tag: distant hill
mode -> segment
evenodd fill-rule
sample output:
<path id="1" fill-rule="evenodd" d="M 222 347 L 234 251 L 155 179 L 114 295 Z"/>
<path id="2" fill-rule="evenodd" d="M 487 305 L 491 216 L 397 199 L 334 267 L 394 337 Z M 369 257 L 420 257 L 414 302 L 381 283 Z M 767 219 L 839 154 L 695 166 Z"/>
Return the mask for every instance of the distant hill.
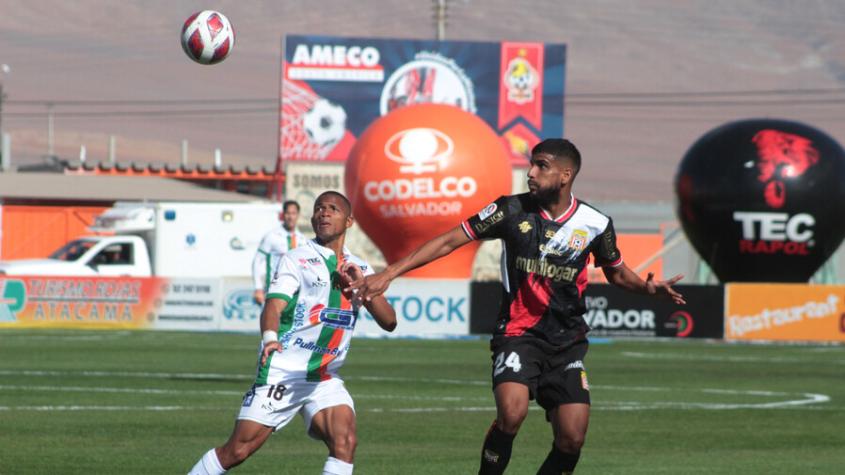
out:
<path id="1" fill-rule="evenodd" d="M 733 119 L 763 116 L 789 118 L 816 125 L 845 143 L 845 1 L 719 0 L 566 1 L 458 0 L 449 2 L 447 39 L 545 41 L 569 44 L 565 133 L 581 147 L 586 162 L 576 190 L 592 200 L 672 200 L 671 182 L 678 162 L 692 142 L 711 128 Z M 207 2 L 189 1 L 94 0 L 13 2 L 0 0 L 0 62 L 11 65 L 11 73 L 1 76 L 9 102 L 3 107 L 3 129 L 12 133 L 15 161 L 31 161 L 47 152 L 46 101 L 209 99 L 270 99 L 278 97 L 280 38 L 286 33 L 418 38 L 434 38 L 431 2 L 390 0 L 284 2 L 263 0 L 213 2 L 232 19 L 239 38 L 233 56 L 215 67 L 199 67 L 186 59 L 177 42 L 181 23 L 192 12 L 208 7 Z M 159 115 L 153 103 L 142 116 L 102 115 L 107 111 L 120 111 L 122 106 L 57 105 L 54 123 L 55 153 L 74 158 L 85 143 L 89 158 L 104 159 L 110 134 L 116 134 L 118 160 L 178 161 L 181 139 L 190 141 L 190 161 L 211 163 L 213 148 L 222 148 L 225 162 L 265 165 L 274 163 L 278 139 L 277 114 L 271 101 L 262 110 L 253 103 L 242 113 L 213 117 Z M 60 114 L 73 111 L 89 115 L 71 118 Z M 733 94 L 710 95 L 702 94 L 729 91 Z M 754 95 L 748 91 L 776 91 Z M 812 95 L 795 91 L 816 90 Z"/>

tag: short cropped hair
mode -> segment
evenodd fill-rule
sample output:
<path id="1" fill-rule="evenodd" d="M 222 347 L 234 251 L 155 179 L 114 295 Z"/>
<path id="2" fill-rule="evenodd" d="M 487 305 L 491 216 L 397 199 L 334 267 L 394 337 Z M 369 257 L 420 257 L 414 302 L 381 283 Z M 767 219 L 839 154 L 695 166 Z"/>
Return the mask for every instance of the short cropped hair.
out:
<path id="1" fill-rule="evenodd" d="M 351 203 L 346 196 L 339 192 L 333 190 L 329 190 L 322 193 L 315 199 L 315 205 L 324 195 L 333 195 L 339 197 L 345 205 L 348 216 L 352 214 L 352 207 Z"/>
<path id="2" fill-rule="evenodd" d="M 300 213 L 300 206 L 298 202 L 294 200 L 288 200 L 283 203 L 283 210 L 285 211 L 287 210 L 289 206 L 295 206 L 298 213 L 299 211 Z"/>
<path id="3" fill-rule="evenodd" d="M 570 140 L 559 138 L 554 139 L 546 139 L 534 146 L 532 150 L 532 155 L 541 154 L 548 154 L 556 158 L 567 158 L 571 160 L 574 165 L 576 175 L 580 171 L 581 165 L 581 154 L 575 145 Z"/>

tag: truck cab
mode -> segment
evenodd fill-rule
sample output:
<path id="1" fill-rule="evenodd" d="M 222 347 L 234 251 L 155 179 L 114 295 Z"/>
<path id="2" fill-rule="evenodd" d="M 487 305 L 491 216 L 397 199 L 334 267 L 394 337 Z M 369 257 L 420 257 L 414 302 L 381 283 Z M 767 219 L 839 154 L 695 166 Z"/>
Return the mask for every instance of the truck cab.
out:
<path id="1" fill-rule="evenodd" d="M 86 236 L 68 242 L 45 259 L 25 259 L 0 262 L 0 274 L 13 275 L 113 276 L 147 277 L 151 275 L 150 262 L 146 244 L 140 237 L 129 235 L 118 236 Z"/>

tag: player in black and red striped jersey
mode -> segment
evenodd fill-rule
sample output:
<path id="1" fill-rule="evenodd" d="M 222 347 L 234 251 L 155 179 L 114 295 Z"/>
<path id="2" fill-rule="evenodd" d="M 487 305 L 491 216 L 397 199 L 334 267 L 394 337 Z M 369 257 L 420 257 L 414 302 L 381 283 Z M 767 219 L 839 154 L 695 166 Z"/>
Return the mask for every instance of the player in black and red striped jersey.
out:
<path id="1" fill-rule="evenodd" d="M 583 317 L 588 263 L 601 267 L 609 282 L 631 291 L 670 298 L 678 304 L 685 304 L 684 297 L 670 287 L 683 276 L 656 282 L 650 272 L 645 281 L 626 266 L 616 245 L 616 237 L 611 219 L 572 194 L 572 187 L 581 165 L 580 153 L 570 141 L 563 139 L 548 139 L 533 147 L 528 177 L 529 193 L 501 197 L 450 231 L 433 239 L 383 271 L 353 284 L 367 298 L 382 294 L 394 278 L 445 255 L 474 239 L 501 239 L 503 243 L 502 262 L 503 301 L 491 343 L 493 364 L 492 375 L 497 417 L 487 434 L 482 451 L 480 474 L 499 474 L 504 472 L 510 457 L 512 442 L 528 412 L 529 401 L 534 398 L 545 410 L 554 434 L 552 449 L 539 470 L 540 474 L 572 473 L 577 463 L 588 427 L 590 396 L 584 361 L 588 346 L 587 335 L 589 328 Z"/>

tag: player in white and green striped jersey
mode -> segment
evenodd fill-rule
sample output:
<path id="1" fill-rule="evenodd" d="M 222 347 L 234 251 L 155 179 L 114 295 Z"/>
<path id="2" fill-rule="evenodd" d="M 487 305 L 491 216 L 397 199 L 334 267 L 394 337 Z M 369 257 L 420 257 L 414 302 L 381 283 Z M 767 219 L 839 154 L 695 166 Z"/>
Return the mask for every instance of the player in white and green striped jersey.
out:
<path id="1" fill-rule="evenodd" d="M 281 429 L 298 413 L 302 415 L 309 435 L 325 442 L 330 451 L 323 469 L 323 475 L 347 475 L 352 473 L 356 441 L 354 404 L 337 373 L 348 352 L 359 309 L 363 304 L 383 330 L 392 331 L 396 325 L 395 312 L 382 295 L 364 303 L 348 288 L 350 283 L 372 273 L 371 268 L 361 259 L 349 253 L 344 244 L 346 231 L 353 223 L 350 202 L 340 193 L 329 191 L 317 197 L 311 222 L 317 237 L 284 255 L 276 267 L 261 317 L 262 345 L 255 383 L 245 396 L 234 431 L 223 446 L 208 451 L 191 470 L 190 474 L 220 474 L 242 462 L 260 447 L 274 431 Z"/>
<path id="2" fill-rule="evenodd" d="M 273 267 L 277 263 L 281 256 L 293 249 L 305 243 L 307 239 L 296 227 L 300 211 L 299 205 L 296 201 L 288 200 L 283 203 L 282 212 L 280 214 L 281 226 L 273 229 L 263 236 L 252 262 L 252 274 L 254 289 L 253 299 L 260 305 L 264 304 L 266 291 L 269 286 L 273 271 Z"/>

